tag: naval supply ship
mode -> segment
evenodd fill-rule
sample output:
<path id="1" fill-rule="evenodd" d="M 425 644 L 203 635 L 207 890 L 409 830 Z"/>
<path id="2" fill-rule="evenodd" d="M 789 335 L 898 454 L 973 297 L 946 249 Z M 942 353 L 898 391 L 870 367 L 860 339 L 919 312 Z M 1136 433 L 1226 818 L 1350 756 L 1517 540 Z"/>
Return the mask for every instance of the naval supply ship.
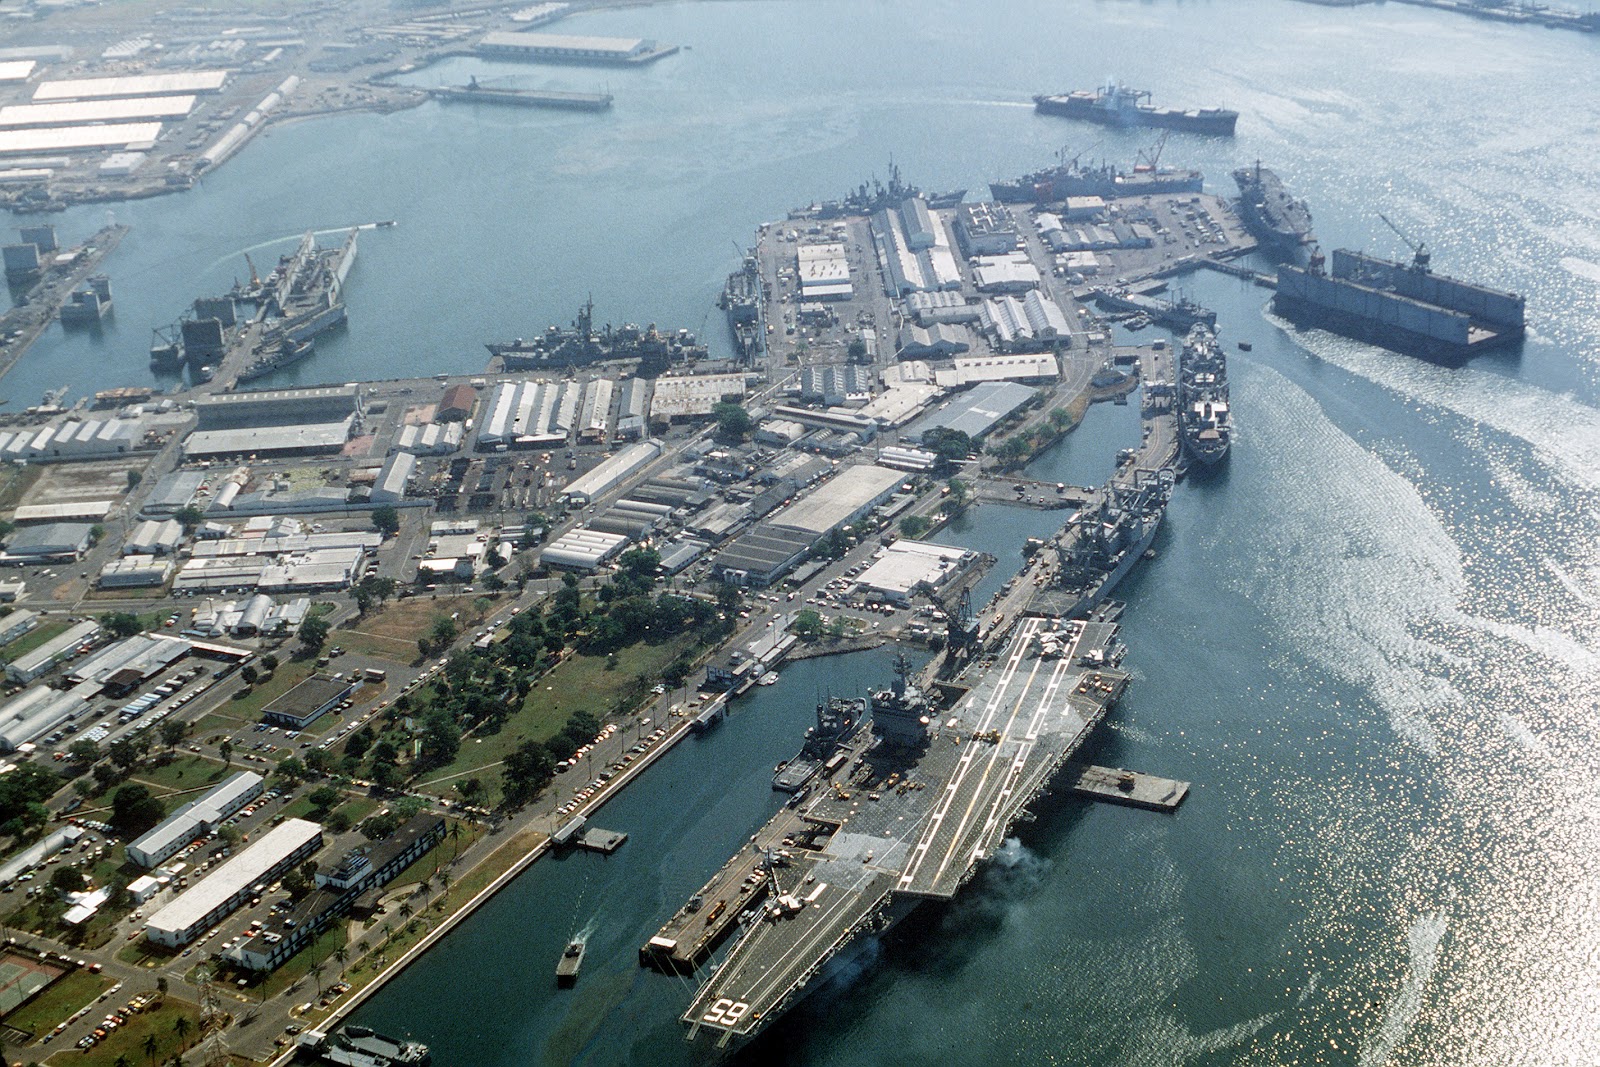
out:
<path id="1" fill-rule="evenodd" d="M 1194 460 L 1208 467 L 1215 466 L 1227 455 L 1231 442 L 1231 419 L 1225 355 L 1211 330 L 1198 324 L 1190 332 L 1180 352 L 1178 362 L 1178 418 L 1180 439 L 1184 452 Z"/>
<path id="2" fill-rule="evenodd" d="M 1079 119 L 1115 127 L 1155 127 L 1220 136 L 1234 136 L 1238 111 L 1216 107 L 1193 109 L 1158 108 L 1149 103 L 1151 92 L 1112 83 L 1092 90 L 1075 90 L 1065 94 L 1034 96 L 1035 110 L 1040 113 Z"/>
<path id="3" fill-rule="evenodd" d="M 950 901 L 996 851 L 1029 805 L 1044 792 L 1126 688 L 1115 608 L 1104 600 L 1150 546 L 1173 483 L 1171 470 L 1122 472 L 1101 491 L 1102 502 L 1073 517 L 1054 541 L 1056 552 L 1034 552 L 984 635 L 972 626 L 946 647 L 967 649 L 982 635 L 997 651 L 969 656 L 936 697 L 914 681 L 902 657 L 891 686 L 868 697 L 871 726 L 840 748 L 817 775 L 640 949 L 641 963 L 672 973 L 692 972 L 728 936 L 737 937 L 681 1016 L 692 1040 L 704 1040 L 725 1051 L 747 1042 L 802 998 L 828 964 L 847 956 L 926 900 Z M 1005 611 L 1019 600 L 1022 607 L 1006 626 Z"/>
<path id="4" fill-rule="evenodd" d="M 1082 154 L 1068 157 L 1066 148 L 1059 152 L 1057 165 L 1010 180 L 990 183 L 991 196 L 1000 203 L 1042 204 L 1062 201 L 1070 197 L 1097 196 L 1107 199 L 1202 191 L 1204 178 L 1200 170 L 1160 167 L 1159 158 L 1167 135 L 1163 135 L 1153 149 L 1147 152 L 1141 151 L 1133 168 L 1126 171 L 1106 161 L 1095 164 L 1081 163 Z"/>
<path id="5" fill-rule="evenodd" d="M 707 356 L 708 351 L 687 328 L 672 333 L 661 333 L 653 323 L 642 329 L 631 322 L 615 329 L 608 324 L 598 332 L 593 326 L 593 304 L 591 299 L 581 306 L 571 327 L 549 326 L 544 334 L 528 339 L 518 338 L 510 342 L 490 342 L 485 345 L 492 356 L 498 358 L 504 371 L 524 371 L 578 367 L 609 361 L 638 360 L 640 377 L 654 377 L 674 365 L 692 363 Z"/>
<path id="6" fill-rule="evenodd" d="M 1400 234 L 1413 247 L 1413 261 L 1408 265 L 1349 250 L 1335 250 L 1330 265 L 1319 252 L 1314 252 L 1307 268 L 1283 264 L 1279 269 L 1273 309 L 1296 324 L 1320 327 L 1399 352 L 1452 364 L 1461 362 L 1482 351 L 1518 342 L 1525 334 L 1525 299 L 1520 295 L 1434 274 L 1426 246 Z"/>
<path id="7" fill-rule="evenodd" d="M 1098 306 L 1107 310 L 1145 316 L 1151 321 L 1179 332 L 1188 331 L 1198 324 L 1215 327 L 1216 313 L 1185 297 L 1165 300 L 1152 294 L 1111 287 L 1094 287 L 1091 292 Z"/>
<path id="8" fill-rule="evenodd" d="M 1235 169 L 1233 177 L 1240 190 L 1240 216 L 1245 225 L 1267 251 L 1285 255 L 1311 241 L 1312 220 L 1308 204 L 1291 197 L 1274 171 L 1262 167 L 1258 159 L 1254 167 Z"/>

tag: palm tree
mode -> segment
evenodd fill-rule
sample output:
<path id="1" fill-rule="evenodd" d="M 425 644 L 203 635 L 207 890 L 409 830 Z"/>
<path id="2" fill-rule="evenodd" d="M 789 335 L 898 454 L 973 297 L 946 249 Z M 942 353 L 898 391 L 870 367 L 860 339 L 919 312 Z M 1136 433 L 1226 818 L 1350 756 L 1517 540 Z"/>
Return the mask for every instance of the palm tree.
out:
<path id="1" fill-rule="evenodd" d="M 233 746 L 230 740 L 224 739 L 219 746 L 219 751 L 225 761 L 225 768 L 231 767 L 231 760 L 233 752 Z"/>
<path id="2" fill-rule="evenodd" d="M 340 945 L 333 952 L 333 957 L 340 965 L 340 978 L 343 979 L 345 972 L 345 965 L 349 958 L 349 954 L 348 950 L 344 945 Z"/>
<path id="3" fill-rule="evenodd" d="M 156 1059 L 156 1055 L 159 1043 L 154 1033 L 148 1033 L 145 1037 L 141 1044 L 141 1048 L 153 1064 Z"/>
<path id="4" fill-rule="evenodd" d="M 187 1015 L 180 1015 L 174 1020 L 173 1029 L 180 1043 L 180 1047 L 186 1047 L 186 1039 L 193 1026 L 191 1021 Z"/>
<path id="5" fill-rule="evenodd" d="M 414 913 L 414 909 L 409 901 L 403 901 L 400 905 L 398 911 L 403 919 L 409 919 Z"/>
<path id="6" fill-rule="evenodd" d="M 453 859 L 459 856 L 460 848 L 460 839 L 462 835 L 462 830 L 460 820 L 451 821 L 448 832 L 455 846 Z"/>
<path id="7" fill-rule="evenodd" d="M 384 936 L 384 945 L 388 944 L 392 937 L 392 924 L 386 921 L 380 926 Z"/>
<path id="8" fill-rule="evenodd" d="M 133 1061 L 124 1053 L 117 1056 L 112 1067 L 133 1067 Z"/>
<path id="9" fill-rule="evenodd" d="M 320 961 L 312 966 L 311 971 L 316 981 L 317 989 L 318 997 L 322 996 L 321 977 L 325 969 L 325 963 Z"/>
<path id="10" fill-rule="evenodd" d="M 448 869 L 444 869 L 440 871 L 441 891 L 447 894 L 452 880 L 451 875 Z"/>

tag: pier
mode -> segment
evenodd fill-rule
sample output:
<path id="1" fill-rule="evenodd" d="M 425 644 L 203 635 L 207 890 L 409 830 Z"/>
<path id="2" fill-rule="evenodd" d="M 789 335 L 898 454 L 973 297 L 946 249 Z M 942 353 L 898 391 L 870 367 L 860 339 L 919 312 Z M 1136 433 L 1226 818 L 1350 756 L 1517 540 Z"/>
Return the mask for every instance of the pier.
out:
<path id="1" fill-rule="evenodd" d="M 1081 764 L 1069 765 L 1067 779 L 1073 792 L 1088 799 L 1165 812 L 1174 812 L 1188 795 L 1190 783 L 1121 769 Z"/>
<path id="2" fill-rule="evenodd" d="M 42 333 L 55 321 L 72 294 L 99 266 L 103 259 L 115 249 L 131 228 L 121 224 L 112 224 L 101 229 L 82 245 L 69 251 L 71 265 L 63 267 L 52 266 L 41 272 L 40 278 L 0 320 L 0 339 L 17 331 L 18 336 L 8 342 L 0 342 L 0 376 L 8 372 Z"/>

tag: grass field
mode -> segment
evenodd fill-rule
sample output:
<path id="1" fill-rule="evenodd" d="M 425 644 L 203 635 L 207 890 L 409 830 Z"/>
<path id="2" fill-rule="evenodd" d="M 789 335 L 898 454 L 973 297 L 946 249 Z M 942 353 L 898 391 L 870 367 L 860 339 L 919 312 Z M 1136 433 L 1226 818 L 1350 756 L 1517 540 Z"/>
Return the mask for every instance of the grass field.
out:
<path id="1" fill-rule="evenodd" d="M 454 620 L 458 633 L 471 630 L 492 616 L 499 606 L 495 600 L 477 594 L 437 597 L 429 596 L 390 601 L 377 613 L 355 620 L 353 626 L 339 629 L 330 635 L 329 642 L 360 653 L 411 663 L 418 659 L 417 639 L 430 634 L 437 620 L 457 615 Z"/>
<path id="2" fill-rule="evenodd" d="M 84 1005 L 92 1001 L 114 981 L 109 977 L 90 973 L 86 970 L 76 970 L 61 978 L 32 1001 L 5 1017 L 5 1025 L 41 1036 Z"/>
<path id="3" fill-rule="evenodd" d="M 168 996 L 159 1005 L 140 1014 L 129 1016 L 128 1021 L 95 1046 L 85 1050 L 70 1048 L 59 1051 L 47 1062 L 53 1064 L 72 1064 L 78 1067 L 114 1067 L 119 1057 L 126 1057 L 126 1062 L 134 1064 L 160 1063 L 194 1044 L 198 1039 L 199 1012 L 195 1005 Z M 190 1026 L 186 1037 L 181 1042 L 173 1026 L 179 1017 L 187 1018 Z M 154 1035 L 156 1042 L 153 1056 L 146 1053 L 143 1046 L 146 1035 Z"/>
<path id="4" fill-rule="evenodd" d="M 131 773 L 132 778 L 150 785 L 157 796 L 197 791 L 211 787 L 236 771 L 225 768 L 221 762 L 193 754 L 181 754 L 166 762 L 137 766 Z M 169 802 L 169 811 L 178 802 Z"/>
<path id="5" fill-rule="evenodd" d="M 41 646 L 67 630 L 72 624 L 68 619 L 47 619 L 26 633 L 0 648 L 0 662 L 10 662 Z"/>
<path id="6" fill-rule="evenodd" d="M 448 795 L 458 779 L 475 773 L 482 779 L 487 791 L 481 803 L 492 806 L 500 800 L 500 779 L 496 765 L 526 740 L 544 740 L 558 733 L 575 711 L 587 711 L 603 721 L 612 717 L 617 702 L 642 697 L 670 663 L 695 645 L 695 635 L 685 635 L 658 645 L 640 643 L 616 652 L 612 669 L 607 669 L 608 657 L 572 655 L 541 678 L 522 706 L 496 734 L 464 736 L 457 758 L 448 765 L 429 772 L 416 788 L 438 795 Z"/>

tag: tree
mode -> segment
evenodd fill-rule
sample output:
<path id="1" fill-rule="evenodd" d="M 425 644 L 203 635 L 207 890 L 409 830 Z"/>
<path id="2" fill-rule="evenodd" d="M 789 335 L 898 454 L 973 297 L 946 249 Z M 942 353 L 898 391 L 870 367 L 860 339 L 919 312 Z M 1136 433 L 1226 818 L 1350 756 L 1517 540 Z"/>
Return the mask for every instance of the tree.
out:
<path id="1" fill-rule="evenodd" d="M 320 651 L 326 642 L 330 631 L 329 625 L 321 616 L 311 615 L 306 618 L 299 629 L 298 635 L 301 642 L 313 651 Z"/>
<path id="2" fill-rule="evenodd" d="M 254 686 L 259 679 L 259 675 L 255 667 L 250 664 L 246 664 L 240 670 L 240 677 L 246 686 Z"/>
<path id="3" fill-rule="evenodd" d="M 278 776 L 291 783 L 296 783 L 304 780 L 308 775 L 308 770 L 303 762 L 297 757 L 291 756 L 281 761 L 275 771 Z"/>
<path id="4" fill-rule="evenodd" d="M 399 516 L 396 508 L 391 505 L 383 505 L 374 509 L 371 516 L 373 524 L 376 530 L 386 537 L 391 537 L 398 533 L 400 526 Z"/>
<path id="5" fill-rule="evenodd" d="M 100 622 L 103 629 L 111 636 L 119 639 L 134 636 L 144 631 L 145 627 L 137 615 L 127 612 L 111 612 L 101 617 Z"/>
<path id="6" fill-rule="evenodd" d="M 173 1030 L 179 1041 L 181 1047 L 186 1047 L 186 1038 L 192 1028 L 192 1024 L 187 1015 L 180 1014 L 174 1021 L 173 1026 Z"/>
<path id="7" fill-rule="evenodd" d="M 913 540 L 918 539 L 926 535 L 932 524 L 931 520 L 924 516 L 918 515 L 910 515 L 903 518 L 899 524 L 899 528 L 902 535 Z"/>
<path id="8" fill-rule="evenodd" d="M 946 510 L 953 515 L 961 513 L 966 507 L 970 499 L 970 491 L 966 482 L 959 478 L 952 478 L 946 483 L 949 492 L 945 499 Z"/>
<path id="9" fill-rule="evenodd" d="M 812 640 L 820 636 L 823 628 L 822 618 L 819 612 L 811 608 L 805 608 L 798 612 L 791 626 L 792 632 L 803 639 Z"/>
<path id="10" fill-rule="evenodd" d="M 141 1048 L 152 1063 L 156 1060 L 159 1043 L 154 1033 L 147 1033 L 141 1044 Z"/>
<path id="11" fill-rule="evenodd" d="M 306 796 L 308 800 L 318 811 L 328 812 L 340 802 L 342 795 L 338 789 L 331 785 L 323 785 L 312 791 Z"/>
<path id="12" fill-rule="evenodd" d="M 136 488 L 142 481 L 142 472 L 135 470 L 129 470 L 127 473 L 127 486 L 130 491 Z"/>
<path id="13" fill-rule="evenodd" d="M 428 768 L 444 766 L 454 759 L 460 747 L 460 729 L 451 713 L 441 708 L 435 708 L 425 717 L 422 727 L 422 747 L 418 762 L 420 768 Z"/>
<path id="14" fill-rule="evenodd" d="M 164 814 L 164 808 L 161 802 L 153 796 L 147 787 L 138 783 L 130 783 L 122 786 L 113 794 L 109 822 L 125 839 L 137 837 L 158 823 Z"/>
<path id="15" fill-rule="evenodd" d="M 104 538 L 106 531 L 104 525 L 98 523 L 91 526 L 88 532 L 88 540 L 91 545 L 97 544 Z"/>
<path id="16" fill-rule="evenodd" d="M 50 886 L 60 893 L 81 892 L 87 888 L 86 880 L 78 868 L 69 866 L 60 866 L 53 871 L 50 877 Z"/>
<path id="17" fill-rule="evenodd" d="M 938 461 L 936 469 L 942 473 L 947 473 L 957 464 L 966 460 L 967 456 L 974 450 L 974 443 L 969 435 L 962 431 L 946 428 L 935 428 L 922 435 L 921 446 L 925 449 L 934 453 Z"/>
<path id="18" fill-rule="evenodd" d="M 262 670 L 268 673 L 275 671 L 280 664 L 278 657 L 270 652 L 261 657 L 259 662 Z"/>
<path id="19" fill-rule="evenodd" d="M 72 743 L 66 751 L 69 761 L 79 766 L 85 767 L 95 762 L 99 757 L 99 749 L 97 743 L 87 740 L 79 740 Z"/>
<path id="20" fill-rule="evenodd" d="M 343 979 L 345 971 L 345 965 L 348 961 L 349 955 L 348 949 L 343 945 L 337 946 L 331 956 L 340 964 L 340 978 Z"/>
<path id="21" fill-rule="evenodd" d="M 133 742 L 128 738 L 124 737 L 112 743 L 109 750 L 111 762 L 118 768 L 125 771 L 133 766 L 138 760 L 138 752 Z"/>
<path id="22" fill-rule="evenodd" d="M 231 766 L 231 760 L 233 752 L 233 745 L 230 739 L 224 739 L 219 745 L 219 754 L 224 758 L 225 764 L 225 769 Z"/>
<path id="23" fill-rule="evenodd" d="M 868 347 L 865 340 L 860 337 L 855 337 L 847 347 L 847 358 L 852 362 L 857 363 L 866 362 L 868 354 Z"/>
<path id="24" fill-rule="evenodd" d="M 187 733 L 188 724 L 183 721 L 170 717 L 162 721 L 158 729 L 161 741 L 169 748 L 169 752 L 175 750 L 177 744 L 181 742 Z"/>
<path id="25" fill-rule="evenodd" d="M 722 402 L 713 407 L 712 414 L 717 424 L 717 435 L 726 441 L 733 442 L 741 441 L 753 428 L 753 422 L 748 413 L 740 404 L 729 402 Z"/>
<path id="26" fill-rule="evenodd" d="M 186 532 L 191 532 L 204 521 L 204 513 L 200 508 L 189 505 L 177 510 L 173 515 L 174 519 L 180 523 Z"/>

